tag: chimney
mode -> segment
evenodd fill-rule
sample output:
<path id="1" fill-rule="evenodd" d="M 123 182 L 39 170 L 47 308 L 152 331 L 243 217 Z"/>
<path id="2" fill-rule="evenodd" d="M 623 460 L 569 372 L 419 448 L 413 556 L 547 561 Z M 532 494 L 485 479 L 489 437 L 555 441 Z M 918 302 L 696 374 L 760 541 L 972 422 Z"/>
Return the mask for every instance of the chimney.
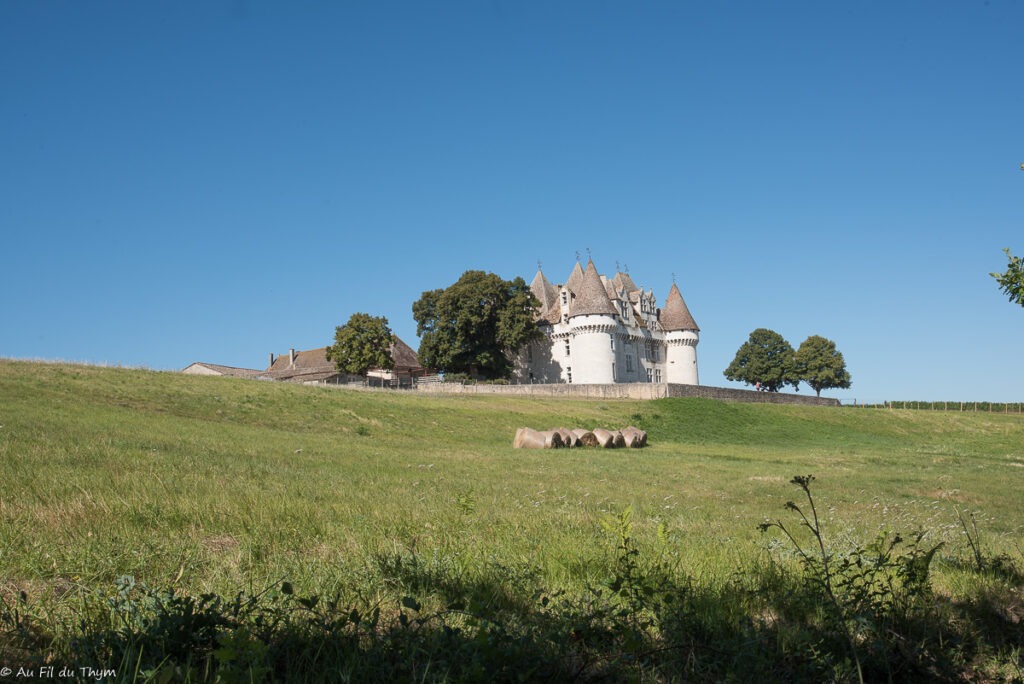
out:
<path id="1" fill-rule="evenodd" d="M 290 368 L 294 368 L 295 360 L 295 349 L 291 347 L 289 354 L 289 366 Z"/>
<path id="2" fill-rule="evenodd" d="M 269 355 L 269 364 L 268 369 L 273 366 L 274 360 L 274 354 L 272 351 Z"/>

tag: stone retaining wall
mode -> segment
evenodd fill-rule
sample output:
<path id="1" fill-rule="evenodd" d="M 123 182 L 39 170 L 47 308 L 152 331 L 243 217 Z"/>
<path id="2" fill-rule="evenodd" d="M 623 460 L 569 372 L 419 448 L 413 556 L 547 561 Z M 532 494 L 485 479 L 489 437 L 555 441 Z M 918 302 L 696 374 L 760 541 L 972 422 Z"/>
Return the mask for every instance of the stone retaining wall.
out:
<path id="1" fill-rule="evenodd" d="M 417 385 L 417 391 L 426 393 L 527 396 L 608 399 L 636 399 L 647 400 L 671 397 L 689 397 L 706 398 L 733 402 L 817 405 L 824 406 L 840 406 L 839 400 L 812 396 L 704 386 L 660 383 L 571 384 L 532 384 L 510 385 L 439 383 L 422 383 Z"/>

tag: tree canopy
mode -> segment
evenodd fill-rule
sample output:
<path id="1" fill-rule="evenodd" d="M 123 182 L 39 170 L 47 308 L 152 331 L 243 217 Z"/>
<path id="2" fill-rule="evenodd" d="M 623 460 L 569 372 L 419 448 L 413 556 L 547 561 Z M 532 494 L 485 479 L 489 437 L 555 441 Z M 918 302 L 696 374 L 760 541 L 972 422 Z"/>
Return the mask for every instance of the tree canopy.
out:
<path id="1" fill-rule="evenodd" d="M 421 341 L 418 353 L 422 365 L 454 373 L 466 373 L 492 379 L 509 377 L 512 370 L 511 356 L 525 345 L 544 337 L 534 321 L 535 308 L 540 305 L 522 278 L 507 281 L 492 273 L 473 270 L 464 273 L 457 282 L 447 288 L 422 292 L 421 298 L 413 304 L 413 314 Z"/>
<path id="2" fill-rule="evenodd" d="M 851 384 L 851 376 L 847 370 L 843 356 L 837 349 L 834 342 L 823 337 L 815 335 L 805 340 L 795 354 L 795 371 L 800 380 L 808 383 L 819 397 L 822 389 L 837 388 L 849 388 Z"/>
<path id="3" fill-rule="evenodd" d="M 1007 295 L 1011 302 L 1024 306 L 1024 261 L 1021 257 L 1012 255 L 1009 248 L 1003 250 L 1009 261 L 1006 273 L 989 273 L 992 277 L 996 279 L 1003 293 Z"/>
<path id="4" fill-rule="evenodd" d="M 365 376 L 370 368 L 390 369 L 394 367 L 391 351 L 395 338 L 385 317 L 375 317 L 365 313 L 354 313 L 346 324 L 336 328 L 334 344 L 326 348 L 326 359 L 334 362 L 338 370 L 347 373 Z"/>
<path id="5" fill-rule="evenodd" d="M 758 328 L 751 333 L 748 340 L 739 348 L 734 359 L 724 373 L 726 379 L 744 382 L 750 385 L 758 384 L 768 391 L 777 392 L 787 384 L 791 384 L 797 390 L 800 379 L 796 373 L 793 347 L 777 332 L 763 328 Z"/>

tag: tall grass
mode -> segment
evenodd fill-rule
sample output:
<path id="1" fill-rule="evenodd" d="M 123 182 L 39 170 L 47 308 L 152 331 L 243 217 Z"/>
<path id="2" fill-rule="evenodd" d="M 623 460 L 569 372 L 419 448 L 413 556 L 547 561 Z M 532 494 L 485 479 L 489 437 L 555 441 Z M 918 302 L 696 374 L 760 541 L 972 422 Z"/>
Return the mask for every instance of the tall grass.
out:
<path id="1" fill-rule="evenodd" d="M 841 661 L 790 648 L 780 606 L 765 607 L 763 593 L 794 589 L 787 575 L 800 569 L 756 529 L 792 496 L 791 475 L 813 471 L 824 507 L 819 512 L 836 548 L 851 548 L 885 530 L 925 531 L 929 545 L 939 545 L 930 580 L 943 605 L 974 605 L 985 616 L 1012 609 L 1024 529 L 1018 494 L 1024 467 L 1024 423 L 1018 416 L 981 413 L 867 412 L 684 399 L 643 402 L 370 393 L 124 369 L 4 362 L 0 364 L 0 584 L 10 656 L 33 661 L 81 657 L 87 631 L 96 657 L 143 672 L 138 647 L 161 620 L 177 625 L 185 611 L 211 621 L 211 645 L 192 643 L 197 662 L 168 657 L 181 678 L 239 671 L 272 676 L 273 650 L 289 639 L 310 644 L 309 661 L 326 672 L 384 676 L 359 659 L 386 656 L 397 676 L 473 679 L 474 673 L 451 664 L 454 655 L 489 669 L 497 662 L 542 662 L 551 678 L 629 672 L 641 678 L 699 676 L 694 657 L 716 676 L 760 668 L 812 679 L 820 666 L 839 679 L 850 674 Z M 516 427 L 622 427 L 629 423 L 649 431 L 650 447 L 640 451 L 516 451 L 510 445 Z M 996 673 L 1018 665 L 1020 643 L 987 626 L 960 666 Z M 317 631 L 330 621 L 349 641 L 333 643 L 332 667 L 314 657 Z M 728 654 L 690 653 L 678 640 L 711 644 L 693 630 L 720 631 Z M 1004 561 L 979 568 L 962 521 L 965 514 L 983 531 L 983 556 Z M 774 648 L 739 647 L 745 640 L 767 638 L 769 626 L 777 634 Z M 617 576 L 635 593 L 632 605 L 610 588 Z M 245 657 L 214 659 L 222 640 Z M 405 671 L 446 657 L 447 669 Z M 138 640 L 113 643 L 118 623 Z M 422 663 L 396 645 L 431 655 Z M 629 510 L 628 535 L 618 523 Z M 566 644 L 547 643 L 561 633 Z"/>

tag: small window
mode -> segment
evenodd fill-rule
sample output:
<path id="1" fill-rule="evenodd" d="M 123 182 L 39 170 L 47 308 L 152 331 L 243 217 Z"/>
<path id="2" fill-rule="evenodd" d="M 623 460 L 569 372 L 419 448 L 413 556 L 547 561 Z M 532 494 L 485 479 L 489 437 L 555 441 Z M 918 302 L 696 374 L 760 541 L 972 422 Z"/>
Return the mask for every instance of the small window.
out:
<path id="1" fill-rule="evenodd" d="M 564 345 L 565 355 L 567 357 L 571 355 L 571 353 L 570 342 L 567 340 Z"/>
<path id="2" fill-rule="evenodd" d="M 648 382 L 652 382 L 653 378 L 653 370 L 649 368 L 647 370 L 647 378 Z M 531 376 L 532 378 L 532 373 Z"/>
<path id="3" fill-rule="evenodd" d="M 572 382 L 572 371 L 571 367 L 566 367 L 567 381 L 570 385 Z"/>
<path id="4" fill-rule="evenodd" d="M 568 304 L 567 297 L 567 293 L 564 289 L 561 293 L 561 297 L 562 305 L 566 305 Z"/>
<path id="5" fill-rule="evenodd" d="M 627 372 L 633 372 L 633 358 L 631 354 L 625 355 L 625 364 Z"/>
<path id="6" fill-rule="evenodd" d="M 615 338 L 611 336 L 610 341 L 611 350 L 615 351 Z"/>

